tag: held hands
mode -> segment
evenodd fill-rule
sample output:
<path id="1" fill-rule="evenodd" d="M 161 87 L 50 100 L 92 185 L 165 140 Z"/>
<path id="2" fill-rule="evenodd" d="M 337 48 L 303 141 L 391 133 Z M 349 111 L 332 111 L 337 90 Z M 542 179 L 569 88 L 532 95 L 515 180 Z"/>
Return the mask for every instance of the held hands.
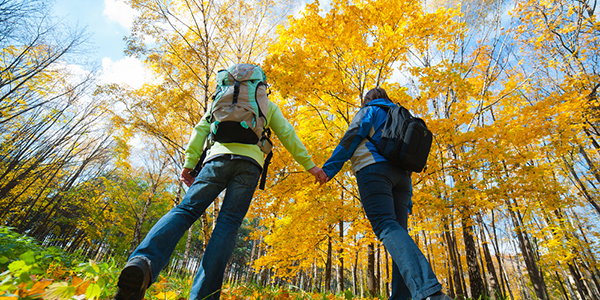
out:
<path id="1" fill-rule="evenodd" d="M 329 181 L 329 179 L 325 172 L 320 168 L 316 166 L 308 170 L 314 177 L 315 175 L 315 184 L 317 181 L 321 185 Z"/>
<path id="2" fill-rule="evenodd" d="M 320 168 L 316 166 L 308 170 L 314 177 L 315 175 L 315 184 L 317 181 L 321 185 L 329 181 L 329 179 L 325 172 Z M 190 175 L 189 173 L 192 169 L 187 168 L 183 168 L 180 176 L 180 180 L 189 187 L 193 184 L 195 178 Z"/>
<path id="3" fill-rule="evenodd" d="M 180 180 L 189 187 L 192 185 L 195 179 L 195 178 L 190 175 L 189 172 L 193 170 L 189 168 L 183 168 L 182 172 L 180 176 Z"/>

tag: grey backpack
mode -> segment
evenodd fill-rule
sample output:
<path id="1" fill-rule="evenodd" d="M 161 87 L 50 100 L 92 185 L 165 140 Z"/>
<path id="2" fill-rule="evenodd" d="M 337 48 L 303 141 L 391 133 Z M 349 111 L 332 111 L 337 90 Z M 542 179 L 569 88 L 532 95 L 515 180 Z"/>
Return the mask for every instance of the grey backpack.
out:
<path id="1" fill-rule="evenodd" d="M 207 120 L 210 124 L 209 145 L 215 142 L 228 143 L 257 144 L 266 155 L 259 188 L 264 189 L 267 171 L 272 155 L 272 143 L 270 139 L 271 132 L 269 128 L 265 128 L 267 119 L 266 115 L 269 103 L 267 90 L 266 75 L 259 66 L 250 64 L 236 64 L 224 70 L 220 70 L 217 74 L 217 86 L 214 94 L 209 116 Z M 202 158 L 194 170 L 194 176 L 198 173 L 203 163 Z"/>
<path id="2" fill-rule="evenodd" d="M 208 120 L 211 124 L 210 129 L 209 142 L 229 143 L 233 142 L 247 144 L 257 144 L 265 154 L 271 153 L 271 144 L 269 139 L 270 129 L 265 129 L 268 106 L 266 75 L 260 67 L 252 64 L 237 64 L 217 73 L 217 87 L 213 99 Z"/>

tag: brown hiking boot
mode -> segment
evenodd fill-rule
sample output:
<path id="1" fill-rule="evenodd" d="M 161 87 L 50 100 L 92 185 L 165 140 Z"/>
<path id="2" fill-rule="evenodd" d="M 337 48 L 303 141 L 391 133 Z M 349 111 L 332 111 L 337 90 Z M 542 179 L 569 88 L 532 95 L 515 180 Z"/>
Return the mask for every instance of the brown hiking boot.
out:
<path id="1" fill-rule="evenodd" d="M 148 264 L 144 259 L 135 257 L 126 264 L 119 277 L 117 285 L 118 289 L 116 294 L 113 299 L 116 300 L 141 300 L 145 297 L 145 292 L 149 284 L 150 278 L 150 272 Z"/>

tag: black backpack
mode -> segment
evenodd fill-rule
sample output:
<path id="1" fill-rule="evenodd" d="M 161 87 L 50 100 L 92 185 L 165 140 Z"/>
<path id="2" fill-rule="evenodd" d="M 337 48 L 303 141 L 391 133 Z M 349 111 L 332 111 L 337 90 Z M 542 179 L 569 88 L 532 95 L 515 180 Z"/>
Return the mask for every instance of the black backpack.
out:
<path id="1" fill-rule="evenodd" d="M 376 143 L 369 135 L 367 139 L 376 146 L 378 153 L 392 163 L 406 170 L 417 172 L 421 172 L 425 167 L 430 150 L 433 138 L 431 131 L 428 129 L 424 121 L 420 118 L 413 117 L 407 109 L 399 105 L 396 107 L 378 106 L 387 111 L 387 118 L 383 126 L 380 142 Z"/>

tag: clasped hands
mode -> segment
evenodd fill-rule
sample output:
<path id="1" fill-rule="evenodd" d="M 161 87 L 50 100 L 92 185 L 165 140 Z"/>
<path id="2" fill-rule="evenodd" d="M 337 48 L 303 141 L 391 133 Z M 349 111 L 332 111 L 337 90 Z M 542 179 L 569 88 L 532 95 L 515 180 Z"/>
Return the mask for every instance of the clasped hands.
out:
<path id="1" fill-rule="evenodd" d="M 315 176 L 315 184 L 317 181 L 321 185 L 329 181 L 329 179 L 325 172 L 320 168 L 316 166 L 308 170 L 308 172 Z M 194 177 L 192 177 L 188 172 L 192 170 L 188 168 L 183 168 L 183 169 L 180 176 L 180 180 L 189 187 L 191 186 L 191 185 L 194 181 Z"/>
<path id="2" fill-rule="evenodd" d="M 308 170 L 314 177 L 315 175 L 315 184 L 317 181 L 321 185 L 325 183 L 330 179 L 322 169 L 316 166 Z"/>

